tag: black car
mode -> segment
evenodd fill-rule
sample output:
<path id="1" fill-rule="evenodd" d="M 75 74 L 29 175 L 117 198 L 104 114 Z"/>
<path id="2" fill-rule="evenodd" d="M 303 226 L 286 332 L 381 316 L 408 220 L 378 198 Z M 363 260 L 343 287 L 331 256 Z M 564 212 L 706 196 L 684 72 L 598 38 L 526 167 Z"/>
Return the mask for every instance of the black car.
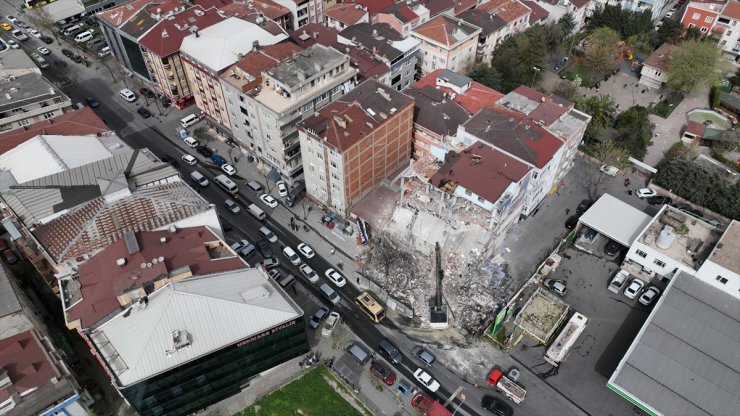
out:
<path id="1" fill-rule="evenodd" d="M 210 158 L 213 154 L 213 153 L 208 147 L 204 146 L 198 146 L 196 149 L 197 152 L 203 156 L 207 158 Z"/>
<path id="2" fill-rule="evenodd" d="M 87 104 L 92 108 L 97 108 L 99 105 L 99 103 L 95 97 L 88 97 L 86 100 Z"/>
<path id="3" fill-rule="evenodd" d="M 606 254 L 610 256 L 614 256 L 617 255 L 621 247 L 621 245 L 617 242 L 613 240 L 609 240 L 604 249 Z"/>
<path id="4" fill-rule="evenodd" d="M 171 101 L 169 98 L 163 97 L 160 100 L 161 103 L 164 108 L 166 108 L 170 107 L 171 103 Z"/>
<path id="5" fill-rule="evenodd" d="M 265 258 L 269 258 L 273 257 L 273 253 L 270 246 L 268 241 L 264 240 L 259 240 L 256 244 L 259 251 L 262 255 Z"/>
<path id="6" fill-rule="evenodd" d="M 76 54 L 70 50 L 66 49 L 62 49 L 61 52 L 64 56 L 70 58 Z"/>
<path id="7" fill-rule="evenodd" d="M 139 89 L 139 94 L 144 96 L 147 98 L 155 98 L 155 93 L 149 89 L 143 87 Z"/>
<path id="8" fill-rule="evenodd" d="M 313 329 L 317 329 L 320 323 L 328 316 L 329 312 L 329 310 L 325 307 L 321 307 L 312 317 L 309 323 L 309 326 Z"/>
<path id="9" fill-rule="evenodd" d="M 512 408 L 506 403 L 502 400 L 489 395 L 485 395 L 481 402 L 481 406 L 493 414 L 497 416 L 511 416 L 513 412 Z"/>
<path id="10" fill-rule="evenodd" d="M 40 38 L 40 40 L 46 44 L 50 44 L 53 43 L 53 39 L 51 37 L 44 35 L 43 34 Z"/>
<path id="11" fill-rule="evenodd" d="M 647 202 L 651 205 L 660 205 L 669 204 L 673 203 L 671 198 L 666 196 L 665 196 L 658 195 L 647 198 Z"/>
<path id="12" fill-rule="evenodd" d="M 567 219 L 565 223 L 565 227 L 568 229 L 573 229 L 577 225 L 579 218 L 577 215 L 572 215 Z"/>
<path id="13" fill-rule="evenodd" d="M 591 205 L 592 205 L 592 201 L 588 199 L 583 199 L 579 204 L 576 210 L 576 214 L 580 216 L 581 215 L 586 212 Z"/>
<path id="14" fill-rule="evenodd" d="M 81 56 L 77 55 L 74 55 L 69 58 L 74 62 L 78 64 L 83 62 L 83 60 Z"/>
<path id="15" fill-rule="evenodd" d="M 179 162 L 175 159 L 170 156 L 166 155 L 161 157 L 161 161 L 167 163 L 176 168 L 180 167 L 179 166 Z"/>
<path id="16" fill-rule="evenodd" d="M 153 114 L 147 109 L 143 107 L 139 107 L 137 110 L 137 113 L 146 119 L 146 118 L 150 118 Z"/>

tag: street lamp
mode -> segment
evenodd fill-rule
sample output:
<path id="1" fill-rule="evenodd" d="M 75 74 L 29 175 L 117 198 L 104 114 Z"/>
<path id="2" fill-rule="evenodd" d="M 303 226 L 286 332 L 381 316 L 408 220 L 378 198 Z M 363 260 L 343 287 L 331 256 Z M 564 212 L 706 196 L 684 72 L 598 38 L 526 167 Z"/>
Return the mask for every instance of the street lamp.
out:
<path id="1" fill-rule="evenodd" d="M 530 86 L 530 88 L 533 88 L 533 86 L 537 73 L 540 72 L 540 68 L 533 66 L 532 69 L 534 70 L 532 82 Z"/>

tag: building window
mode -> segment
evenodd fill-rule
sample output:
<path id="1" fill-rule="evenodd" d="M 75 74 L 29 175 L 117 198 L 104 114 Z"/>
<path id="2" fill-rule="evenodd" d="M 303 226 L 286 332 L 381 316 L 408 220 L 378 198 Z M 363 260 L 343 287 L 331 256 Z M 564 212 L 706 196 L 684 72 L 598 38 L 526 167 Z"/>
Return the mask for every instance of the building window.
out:
<path id="1" fill-rule="evenodd" d="M 480 197 L 478 197 L 478 202 L 480 203 L 484 203 L 486 202 L 484 198 Z"/>
<path id="2" fill-rule="evenodd" d="M 466 195 L 471 196 L 472 196 L 472 192 L 466 189 L 464 192 Z"/>
<path id="3" fill-rule="evenodd" d="M 640 257 L 642 258 L 646 258 L 647 254 L 645 252 L 638 249 L 635 253 Z"/>
<path id="4" fill-rule="evenodd" d="M 48 112 L 43 114 L 44 119 L 49 119 L 54 117 L 54 113 L 52 112 Z"/>
<path id="5" fill-rule="evenodd" d="M 666 266 L 666 263 L 660 260 L 656 260 L 658 259 L 654 260 L 654 264 L 662 268 Z"/>
<path id="6" fill-rule="evenodd" d="M 728 279 L 723 277 L 719 275 L 718 275 L 715 280 L 722 284 L 726 284 L 728 281 Z"/>
<path id="7" fill-rule="evenodd" d="M 693 13 L 692 16 L 692 20 L 695 20 L 700 19 L 700 14 L 698 13 Z"/>
<path id="8" fill-rule="evenodd" d="M 708 31 L 709 30 L 705 27 L 701 27 L 700 32 L 703 33 L 707 33 Z"/>
<path id="9" fill-rule="evenodd" d="M 706 17 L 705 20 L 706 23 L 711 23 L 713 20 L 713 18 L 711 17 Z"/>

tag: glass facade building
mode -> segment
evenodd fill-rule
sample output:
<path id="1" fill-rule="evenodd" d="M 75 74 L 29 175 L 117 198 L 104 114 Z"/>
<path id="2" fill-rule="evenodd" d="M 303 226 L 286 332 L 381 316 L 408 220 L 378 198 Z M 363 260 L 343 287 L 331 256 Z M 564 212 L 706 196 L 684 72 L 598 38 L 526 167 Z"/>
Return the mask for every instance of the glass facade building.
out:
<path id="1" fill-rule="evenodd" d="M 309 351 L 308 339 L 303 316 L 251 336 L 166 372 L 119 390 L 126 399 L 142 416 L 175 415 L 188 415 L 226 398 L 238 393 L 251 377 Z"/>

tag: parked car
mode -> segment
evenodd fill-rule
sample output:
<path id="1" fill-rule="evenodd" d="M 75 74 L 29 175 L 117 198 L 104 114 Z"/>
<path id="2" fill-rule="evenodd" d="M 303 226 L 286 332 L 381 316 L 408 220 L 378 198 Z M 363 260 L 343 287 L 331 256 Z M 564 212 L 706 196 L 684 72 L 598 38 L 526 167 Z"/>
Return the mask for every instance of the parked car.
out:
<path id="1" fill-rule="evenodd" d="M 130 89 L 126 88 L 123 88 L 119 93 L 119 95 L 127 101 L 132 102 L 136 101 L 137 97 Z"/>
<path id="2" fill-rule="evenodd" d="M 276 184 L 278 191 L 279 195 L 282 197 L 284 197 L 288 195 L 288 189 L 284 181 L 277 181 Z"/>
<path id="3" fill-rule="evenodd" d="M 64 56 L 69 58 L 76 54 L 70 50 L 66 49 L 62 49 L 61 52 Z"/>
<path id="4" fill-rule="evenodd" d="M 10 48 L 14 49 L 18 49 L 20 48 L 20 44 L 16 41 L 12 39 L 9 39 L 5 41 L 9 46 Z"/>
<path id="5" fill-rule="evenodd" d="M 432 392 L 436 392 L 439 388 L 440 384 L 426 372 L 423 369 L 419 368 L 414 372 L 415 379 L 429 390 Z"/>
<path id="6" fill-rule="evenodd" d="M 46 44 L 52 44 L 54 41 L 52 37 L 44 35 L 43 34 L 40 38 L 40 40 Z"/>
<path id="7" fill-rule="evenodd" d="M 179 162 L 170 156 L 166 155 L 165 155 L 161 157 L 161 161 L 169 164 L 175 168 L 178 168 L 179 166 Z"/>
<path id="8" fill-rule="evenodd" d="M 346 285 L 346 279 L 339 273 L 335 270 L 335 269 L 331 268 L 327 270 L 326 269 L 325 275 L 328 279 L 334 283 L 337 287 L 342 287 Z"/>
<path id="9" fill-rule="evenodd" d="M 592 205 L 592 201 L 588 199 L 583 199 L 579 204 L 577 208 L 576 209 L 576 214 L 579 216 L 586 212 L 591 205 Z"/>
<path id="10" fill-rule="evenodd" d="M 87 104 L 92 108 L 96 108 L 99 107 L 99 103 L 95 97 L 88 97 L 86 100 Z"/>
<path id="11" fill-rule="evenodd" d="M 617 167 L 609 165 L 603 165 L 600 167 L 600 171 L 609 176 L 614 177 L 619 173 L 619 169 Z"/>
<path id="12" fill-rule="evenodd" d="M 213 154 L 213 153 L 210 149 L 205 146 L 197 146 L 196 149 L 197 152 L 203 156 L 207 158 L 210 158 Z"/>
<path id="13" fill-rule="evenodd" d="M 278 204 L 277 200 L 273 197 L 267 194 L 263 194 L 259 197 L 262 202 L 264 202 L 268 207 L 273 208 L 277 208 Z"/>
<path id="14" fill-rule="evenodd" d="M 28 28 L 26 31 L 33 36 L 40 39 L 42 35 L 42 34 L 35 29 L 33 28 Z"/>
<path id="15" fill-rule="evenodd" d="M 413 357 L 420 361 L 428 367 L 432 367 L 436 360 L 435 356 L 430 352 L 422 347 L 418 345 L 412 348 L 411 353 Z"/>
<path id="16" fill-rule="evenodd" d="M 576 215 L 572 215 L 566 220 L 565 224 L 565 228 L 568 229 L 573 229 L 578 223 L 579 217 Z"/>
<path id="17" fill-rule="evenodd" d="M 312 329 L 317 329 L 320 323 L 326 318 L 329 313 L 329 311 L 326 307 L 322 307 L 314 313 L 310 320 L 309 325 Z"/>
<path id="18" fill-rule="evenodd" d="M 658 193 L 654 190 L 649 188 L 642 188 L 636 191 L 636 196 L 639 198 L 647 198 L 658 195 L 656 194 Z"/>
<path id="19" fill-rule="evenodd" d="M 5 31 L 12 31 L 13 29 L 12 25 L 11 25 L 7 23 L 3 22 L 4 23 L 0 23 L 0 28 L 1 28 Z"/>
<path id="20" fill-rule="evenodd" d="M 187 137 L 184 139 L 184 143 L 188 146 L 192 148 L 196 148 L 196 149 L 200 146 L 199 142 L 195 139 L 191 137 Z"/>
<path id="21" fill-rule="evenodd" d="M 217 154 L 212 154 L 214 155 L 210 156 L 211 162 L 215 165 L 220 167 L 221 166 L 227 163 L 225 159 L 221 156 Z"/>
<path id="22" fill-rule="evenodd" d="M 564 296 L 567 292 L 566 282 L 562 280 L 556 279 L 545 279 L 543 283 L 545 287 L 549 289 L 560 296 Z"/>
<path id="23" fill-rule="evenodd" d="M 299 268 L 300 272 L 305 276 L 311 283 L 315 283 L 319 281 L 319 278 L 317 274 L 311 267 L 304 263 Z"/>
<path id="24" fill-rule="evenodd" d="M 247 245 L 250 244 L 248 240 L 244 239 L 232 244 L 230 247 L 233 251 L 237 252 Z"/>
<path id="25" fill-rule="evenodd" d="M 7 15 L 5 19 L 12 23 L 17 23 L 18 21 L 18 20 L 15 16 L 11 15 Z"/>
<path id="26" fill-rule="evenodd" d="M 273 269 L 279 267 L 279 260 L 272 258 L 268 258 L 259 263 L 260 266 L 266 271 L 268 271 Z"/>
<path id="27" fill-rule="evenodd" d="M 139 107 L 137 110 L 137 113 L 143 117 L 145 119 L 152 117 L 153 113 L 152 115 L 151 111 L 143 107 Z"/>
<path id="28" fill-rule="evenodd" d="M 396 374 L 384 365 L 379 361 L 373 361 L 371 364 L 370 371 L 373 375 L 382 380 L 386 385 L 391 386 L 395 383 L 396 378 Z"/>
<path id="29" fill-rule="evenodd" d="M 17 256 L 13 250 L 8 248 L 2 251 L 2 255 L 4 259 L 9 265 L 13 265 L 17 263 L 18 263 L 19 260 Z"/>
<path id="30" fill-rule="evenodd" d="M 262 256 L 266 258 L 270 258 L 273 257 L 274 253 L 273 253 L 271 248 L 269 242 L 263 239 L 257 241 L 256 245 L 258 250 Z"/>
<path id="31" fill-rule="evenodd" d="M 305 258 L 309 259 L 314 257 L 315 256 L 315 252 L 314 251 L 311 247 L 304 243 L 300 243 L 297 247 L 299 251 Z"/>
<path id="32" fill-rule="evenodd" d="M 659 296 L 660 292 L 658 288 L 654 286 L 649 286 L 643 293 L 638 300 L 642 305 L 648 306 Z"/>
<path id="33" fill-rule="evenodd" d="M 227 208 L 230 211 L 234 214 L 239 214 L 240 212 L 240 207 L 236 202 L 229 198 L 227 198 L 224 202 L 224 204 Z"/>
<path id="34" fill-rule="evenodd" d="M 624 293 L 626 297 L 630 299 L 634 299 L 637 295 L 643 288 L 644 284 L 641 280 L 635 278 L 630 282 L 629 286 L 625 289 Z"/>
<path id="35" fill-rule="evenodd" d="M 28 39 L 28 38 L 22 31 L 18 30 L 13 30 L 11 33 L 14 38 L 19 41 L 23 41 Z"/>
<path id="36" fill-rule="evenodd" d="M 609 284 L 608 290 L 614 293 L 619 293 L 624 286 L 629 276 L 629 273 L 623 270 L 619 270 Z"/>
<path id="37" fill-rule="evenodd" d="M 503 400 L 490 395 L 485 395 L 482 399 L 481 403 L 481 407 L 487 410 L 491 413 L 497 416 L 512 416 L 513 412 L 512 407 L 503 401 Z"/>
<path id="38" fill-rule="evenodd" d="M 647 198 L 647 202 L 651 205 L 658 205 L 669 204 L 673 203 L 671 198 L 666 196 L 656 195 L 657 196 L 652 196 Z"/>
<path id="39" fill-rule="evenodd" d="M 610 256 L 614 256 L 617 255 L 622 246 L 621 245 L 621 244 L 613 240 L 609 240 L 609 241 L 605 246 L 605 253 Z"/>
<path id="40" fill-rule="evenodd" d="M 187 154 L 186 154 L 182 156 L 182 160 L 186 162 L 185 163 L 191 166 L 193 166 L 197 164 L 197 160 L 194 156 Z"/>
<path id="41" fill-rule="evenodd" d="M 272 269 L 267 272 L 269 277 L 272 279 L 277 280 L 282 276 L 281 272 L 277 269 Z"/>
<path id="42" fill-rule="evenodd" d="M 45 47 L 39 47 L 38 46 L 37 51 L 43 55 L 49 55 L 51 52 Z"/>
<path id="43" fill-rule="evenodd" d="M 235 175 L 237 172 L 235 168 L 232 165 L 228 164 L 224 164 L 220 166 L 221 170 L 228 175 L 231 176 Z"/>
<path id="44" fill-rule="evenodd" d="M 322 328 L 322 337 L 330 337 L 334 330 L 340 323 L 340 315 L 337 311 L 332 311 L 329 315 L 324 324 Z"/>

